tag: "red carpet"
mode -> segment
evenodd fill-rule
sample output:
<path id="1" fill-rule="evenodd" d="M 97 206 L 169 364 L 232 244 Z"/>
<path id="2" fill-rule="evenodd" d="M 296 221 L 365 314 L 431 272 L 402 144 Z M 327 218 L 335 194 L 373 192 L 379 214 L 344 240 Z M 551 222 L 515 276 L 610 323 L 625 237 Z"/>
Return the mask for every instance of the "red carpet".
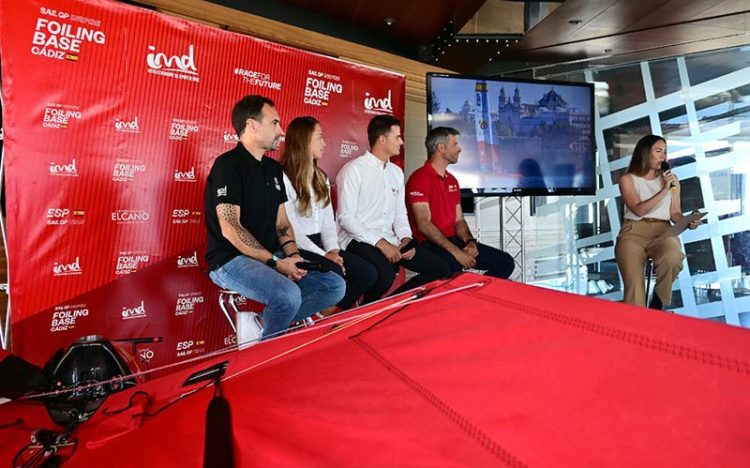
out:
<path id="1" fill-rule="evenodd" d="M 485 286 L 432 298 L 436 294 L 486 279 L 468 274 L 434 290 L 414 304 L 366 318 L 379 304 L 345 315 L 361 317 L 332 329 L 330 322 L 232 354 L 223 389 L 231 406 L 237 466 L 319 465 L 624 466 L 749 466 L 750 454 L 750 331 L 643 309 L 496 280 Z M 79 447 L 65 466 L 194 466 L 202 464 L 206 406 L 213 393 L 207 388 L 172 405 L 153 417 L 131 418 L 142 406 L 114 415 L 103 414 L 125 407 L 133 391 L 112 395 L 93 418 L 76 431 Z M 40 408 L 14 403 L 0 406 L 0 425 L 22 417 L 25 423 L 0 431 L 0 460 L 6 464 L 45 418 L 32 413 Z M 153 412 L 187 389 L 178 387 L 186 376 L 210 364 L 206 361 L 194 367 L 144 384 L 138 389 L 150 395 L 146 411 Z M 132 400 L 145 406 L 146 397 L 138 394 Z"/>

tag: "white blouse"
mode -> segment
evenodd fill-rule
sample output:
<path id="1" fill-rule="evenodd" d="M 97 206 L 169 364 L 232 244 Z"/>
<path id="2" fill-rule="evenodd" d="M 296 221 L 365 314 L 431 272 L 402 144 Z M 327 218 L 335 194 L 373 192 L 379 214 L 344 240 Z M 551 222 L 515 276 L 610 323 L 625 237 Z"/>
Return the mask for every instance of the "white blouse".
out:
<path id="1" fill-rule="evenodd" d="M 283 177 L 288 200 L 285 204 L 286 212 L 295 234 L 297 246 L 302 249 L 323 255 L 329 251 L 339 248 L 337 240 L 337 231 L 334 219 L 332 203 L 323 207 L 321 202 L 316 199 L 310 183 L 309 190 L 312 195 L 310 215 L 304 216 L 298 211 L 298 196 L 288 176 L 284 173 Z M 314 234 L 321 234 L 322 243 L 325 250 L 320 249 L 308 236 Z M 330 182 L 326 180 L 327 186 L 330 194 Z"/>
<path id="2" fill-rule="evenodd" d="M 625 211 L 624 218 L 628 220 L 639 220 L 643 218 L 650 218 L 670 220 L 671 216 L 670 211 L 672 197 L 670 193 L 663 197 L 654 208 L 643 216 L 638 216 L 634 213 L 625 204 Z M 650 180 L 629 173 L 632 178 L 634 184 L 634 188 L 640 202 L 650 198 L 657 194 L 662 188 L 662 177 Z"/>

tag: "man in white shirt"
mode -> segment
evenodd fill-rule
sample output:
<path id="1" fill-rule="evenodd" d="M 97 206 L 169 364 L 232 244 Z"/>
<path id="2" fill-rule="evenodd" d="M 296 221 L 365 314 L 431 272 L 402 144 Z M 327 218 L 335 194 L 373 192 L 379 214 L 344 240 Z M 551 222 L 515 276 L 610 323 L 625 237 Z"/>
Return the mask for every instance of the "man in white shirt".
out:
<path id="1" fill-rule="evenodd" d="M 364 303 L 377 300 L 390 289 L 400 266 L 418 273 L 394 292 L 398 293 L 450 275 L 450 267 L 443 259 L 419 246 L 411 247 L 402 252 L 412 239 L 405 203 L 404 176 L 401 169 L 388 160 L 399 153 L 403 142 L 401 135 L 401 125 L 398 119 L 389 115 L 378 115 L 371 119 L 367 129 L 370 151 L 346 164 L 339 172 L 337 178 L 338 202 L 337 216 L 340 246 L 368 261 L 377 269 L 378 277 L 373 287 L 364 293 Z"/>

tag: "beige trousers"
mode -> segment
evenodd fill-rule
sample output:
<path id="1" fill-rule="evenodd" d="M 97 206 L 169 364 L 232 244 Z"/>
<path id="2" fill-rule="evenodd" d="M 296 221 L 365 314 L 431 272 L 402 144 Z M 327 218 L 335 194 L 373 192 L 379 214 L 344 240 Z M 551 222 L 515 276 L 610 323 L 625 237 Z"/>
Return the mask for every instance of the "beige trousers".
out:
<path id="1" fill-rule="evenodd" d="M 621 273 L 624 285 L 624 302 L 635 305 L 646 306 L 645 276 L 645 263 L 649 257 L 653 259 L 656 275 L 656 280 L 654 292 L 666 307 L 671 301 L 671 292 L 673 283 L 683 266 L 684 255 L 678 238 L 672 237 L 657 241 L 653 240 L 668 229 L 670 225 L 665 223 L 625 220 L 618 235 L 615 247 L 615 258 Z"/>

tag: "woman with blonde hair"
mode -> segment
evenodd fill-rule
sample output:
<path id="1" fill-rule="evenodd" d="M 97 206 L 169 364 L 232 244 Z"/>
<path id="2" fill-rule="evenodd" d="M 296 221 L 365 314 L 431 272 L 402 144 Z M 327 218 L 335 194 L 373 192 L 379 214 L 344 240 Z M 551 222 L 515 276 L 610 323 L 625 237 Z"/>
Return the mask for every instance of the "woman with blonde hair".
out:
<path id="1" fill-rule="evenodd" d="M 281 162 L 284 172 L 284 182 L 287 193 L 286 211 L 295 233 L 300 253 L 306 260 L 323 265 L 327 269 L 335 271 L 346 280 L 346 292 L 344 298 L 336 305 L 341 309 L 349 309 L 362 294 L 372 286 L 378 276 L 374 267 L 356 255 L 339 249 L 331 199 L 330 183 L 324 171 L 318 167 L 318 162 L 322 157 L 326 144 L 320 123 L 313 117 L 306 116 L 294 118 L 287 127 L 284 147 L 281 157 Z"/>
<path id="2" fill-rule="evenodd" d="M 644 271 L 647 258 L 653 259 L 656 275 L 656 282 L 650 308 L 661 309 L 671 302 L 672 284 L 682 269 L 684 256 L 678 237 L 658 238 L 671 227 L 670 221 L 677 222 L 683 217 L 680 204 L 680 184 L 678 178 L 666 165 L 666 141 L 662 136 L 648 135 L 639 140 L 635 148 L 626 174 L 620 178 L 619 185 L 624 205 L 624 220 L 616 241 L 615 257 L 624 282 L 624 302 L 635 305 L 646 306 L 646 297 Z M 695 230 L 701 221 L 694 221 L 688 227 Z"/>

